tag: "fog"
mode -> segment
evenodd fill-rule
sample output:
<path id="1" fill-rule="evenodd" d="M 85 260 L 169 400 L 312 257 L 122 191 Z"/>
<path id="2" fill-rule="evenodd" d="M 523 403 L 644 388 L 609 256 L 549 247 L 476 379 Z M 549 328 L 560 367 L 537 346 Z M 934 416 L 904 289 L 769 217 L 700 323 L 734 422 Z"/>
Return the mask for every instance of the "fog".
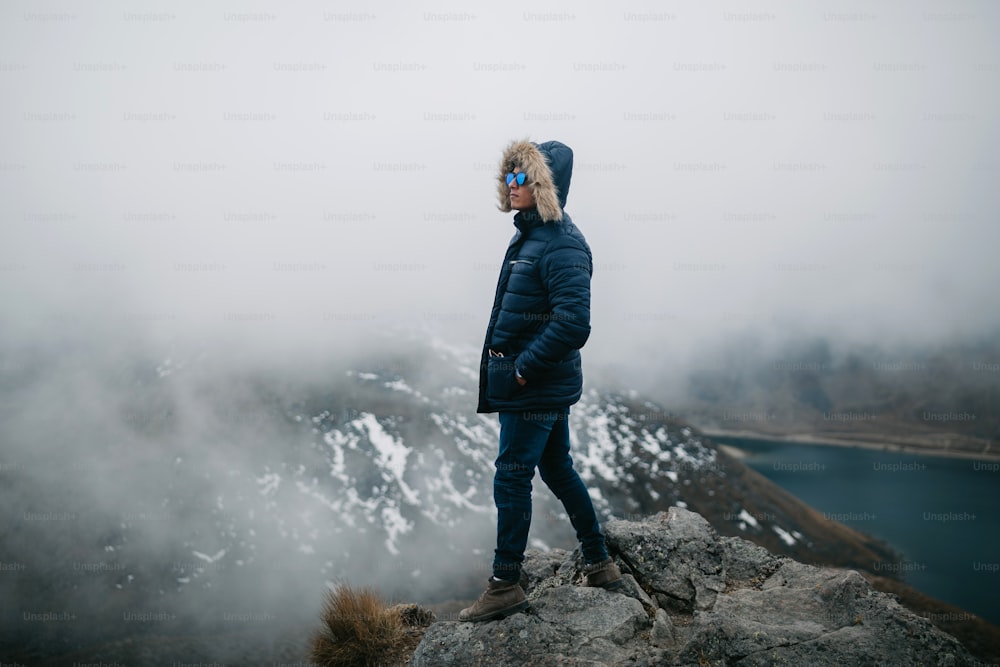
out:
<path id="1" fill-rule="evenodd" d="M 368 354 L 396 328 L 425 330 L 459 345 L 478 346 L 483 334 L 512 217 L 497 210 L 495 171 L 500 153 L 511 139 L 560 140 L 575 149 L 575 171 L 566 209 L 587 237 L 594 253 L 593 332 L 584 354 L 592 376 L 681 397 L 685 378 L 738 340 L 762 351 L 819 335 L 839 345 L 928 346 L 986 336 L 998 330 L 1000 122 L 1000 7 L 966 2 L 812 3 L 560 3 L 487 5 L 376 3 L 171 3 L 167 7 L 6 2 L 0 10 L 0 304 L 0 341 L 8 418 L 0 464 L 54 466 L 47 474 L 57 482 L 88 446 L 64 434 L 73 431 L 123 438 L 107 405 L 128 398 L 129 388 L 93 379 L 141 360 L 192 364 L 209 357 L 219 373 L 267 369 L 316 381 L 317 368 Z M 260 471 L 268 458 L 264 430 L 237 462 L 228 448 L 217 467 Z M 215 429 L 193 410 L 169 438 L 179 448 Z M 142 449 L 110 474 L 131 476 L 130 490 L 156 481 L 161 472 L 138 465 Z M 126 500 L 94 483 L 85 499 L 117 512 Z M 179 385 L 172 399 L 191 407 L 205 398 Z"/>
<path id="2" fill-rule="evenodd" d="M 951 5 L 896 3 L 844 5 L 834 11 L 788 3 L 746 7 L 545 5 L 539 8 L 304 4 L 284 10 L 261 2 L 207 8 L 184 2 L 162 11 L 123 6 L 90 11 L 8 2 L 3 11 L 3 181 L 4 336 L 33 338 L 59 330 L 136 330 L 152 339 L 260 340 L 263 346 L 299 338 L 327 346 L 340 332 L 393 321 L 442 320 L 463 339 L 480 337 L 511 219 L 496 210 L 494 171 L 502 148 L 513 138 L 558 139 L 575 148 L 576 166 L 567 209 L 587 236 L 595 254 L 593 359 L 624 361 L 623 336 L 653 359 L 686 359 L 709 339 L 748 327 L 770 334 L 820 332 L 866 339 L 897 336 L 933 340 L 994 327 L 998 317 L 989 294 L 996 283 L 998 103 L 998 11 L 990 2 Z"/>

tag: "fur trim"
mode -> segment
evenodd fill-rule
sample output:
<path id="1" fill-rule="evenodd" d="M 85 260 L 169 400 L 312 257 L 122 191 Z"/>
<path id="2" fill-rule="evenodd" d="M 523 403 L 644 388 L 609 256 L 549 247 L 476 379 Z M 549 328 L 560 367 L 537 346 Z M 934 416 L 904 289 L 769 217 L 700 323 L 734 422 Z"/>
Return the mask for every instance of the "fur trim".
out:
<path id="1" fill-rule="evenodd" d="M 498 185 L 499 207 L 501 211 L 508 212 L 512 210 L 509 199 L 510 189 L 506 182 L 506 174 L 511 172 L 515 166 L 527 173 L 535 199 L 538 212 L 544 222 L 561 220 L 563 214 L 550 168 L 544 156 L 535 144 L 528 141 L 513 141 L 504 152 L 499 165 Z"/>

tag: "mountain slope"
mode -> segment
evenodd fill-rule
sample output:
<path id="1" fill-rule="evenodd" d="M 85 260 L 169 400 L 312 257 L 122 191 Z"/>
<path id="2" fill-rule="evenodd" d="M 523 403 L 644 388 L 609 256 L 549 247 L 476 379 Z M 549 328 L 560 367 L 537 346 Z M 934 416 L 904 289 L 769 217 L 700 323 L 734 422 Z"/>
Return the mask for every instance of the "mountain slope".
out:
<path id="1" fill-rule="evenodd" d="M 476 596 L 489 572 L 495 529 L 491 475 L 498 431 L 496 417 L 474 414 L 478 350 L 393 336 L 391 347 L 378 343 L 370 353 L 346 349 L 339 359 L 291 364 L 177 354 L 156 361 L 87 349 L 40 354 L 14 382 L 4 382 L 0 405 L 7 444 L 2 460 L 0 564 L 8 565 L 0 577 L 0 654 L 32 664 L 113 657 L 127 662 L 168 638 L 191 637 L 168 657 L 247 663 L 247 655 L 289 659 L 305 646 L 326 586 L 341 581 L 377 587 L 387 595 L 427 602 Z M 853 567 L 892 556 L 887 548 L 848 528 L 824 520 L 637 394 L 606 393 L 590 386 L 570 416 L 574 458 L 603 519 L 634 519 L 677 505 L 703 514 L 723 534 L 746 536 L 780 553 Z M 555 497 L 538 483 L 530 544 L 537 548 L 573 546 L 572 529 Z"/>

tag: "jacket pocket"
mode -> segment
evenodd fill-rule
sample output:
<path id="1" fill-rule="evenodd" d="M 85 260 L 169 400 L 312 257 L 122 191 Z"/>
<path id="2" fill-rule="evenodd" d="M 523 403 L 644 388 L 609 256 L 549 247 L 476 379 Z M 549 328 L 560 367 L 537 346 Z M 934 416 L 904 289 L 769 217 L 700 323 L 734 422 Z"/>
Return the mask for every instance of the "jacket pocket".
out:
<path id="1" fill-rule="evenodd" d="M 496 357 L 488 356 L 487 365 L 487 394 L 488 398 L 505 400 L 512 398 L 520 388 L 515 376 L 515 364 L 516 356 L 510 356 Z"/>

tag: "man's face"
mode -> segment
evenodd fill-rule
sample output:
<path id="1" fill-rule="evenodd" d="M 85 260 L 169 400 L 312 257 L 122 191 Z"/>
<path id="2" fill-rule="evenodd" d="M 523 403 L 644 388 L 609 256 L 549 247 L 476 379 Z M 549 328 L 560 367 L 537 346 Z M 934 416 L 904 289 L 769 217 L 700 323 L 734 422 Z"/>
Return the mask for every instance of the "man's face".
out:
<path id="1" fill-rule="evenodd" d="M 526 181 L 523 186 L 518 186 L 516 179 L 510 183 L 510 202 L 511 208 L 520 211 L 528 210 L 535 207 L 535 200 L 531 184 Z M 516 167 L 512 170 L 514 174 L 522 173 L 520 167 Z"/>

